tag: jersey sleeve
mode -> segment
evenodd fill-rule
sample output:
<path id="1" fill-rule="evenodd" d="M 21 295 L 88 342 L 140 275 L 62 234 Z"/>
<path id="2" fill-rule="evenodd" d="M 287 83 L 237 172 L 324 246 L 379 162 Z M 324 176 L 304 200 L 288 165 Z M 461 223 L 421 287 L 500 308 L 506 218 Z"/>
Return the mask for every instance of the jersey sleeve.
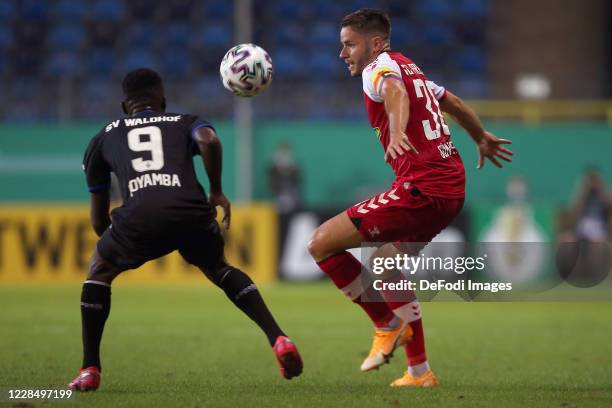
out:
<path id="1" fill-rule="evenodd" d="M 215 131 L 215 129 L 213 125 L 208 121 L 196 117 L 195 121 L 192 123 L 190 132 L 192 136 L 192 138 L 194 137 L 194 133 L 196 130 L 204 127 L 209 128 Z"/>
<path id="2" fill-rule="evenodd" d="M 190 115 L 188 119 L 192 122 L 189 127 L 189 132 L 192 149 L 193 154 L 195 155 L 199 154 L 199 149 L 195 140 L 195 133 L 198 129 L 203 128 L 209 128 L 216 132 L 215 128 L 209 121 L 202 119 L 197 116 Z"/>
<path id="3" fill-rule="evenodd" d="M 447 93 L 446 88 L 438 85 L 434 82 L 428 79 L 427 84 L 428 86 L 432 91 L 437 100 L 441 101 L 442 100 L 446 97 Z"/>
<path id="4" fill-rule="evenodd" d="M 386 78 L 394 78 L 402 81 L 402 78 L 399 64 L 390 58 L 383 58 L 379 57 L 375 62 L 367 66 L 362 72 L 363 90 L 366 95 L 375 102 L 383 102 L 383 98 L 380 95 L 382 84 Z"/>
<path id="5" fill-rule="evenodd" d="M 86 176 L 86 180 L 89 192 L 96 192 L 110 189 L 111 183 L 110 175 L 111 171 L 110 167 L 103 157 L 102 147 L 103 145 L 103 141 L 102 136 L 98 135 L 92 139 L 86 150 L 83 161 L 83 169 Z"/>

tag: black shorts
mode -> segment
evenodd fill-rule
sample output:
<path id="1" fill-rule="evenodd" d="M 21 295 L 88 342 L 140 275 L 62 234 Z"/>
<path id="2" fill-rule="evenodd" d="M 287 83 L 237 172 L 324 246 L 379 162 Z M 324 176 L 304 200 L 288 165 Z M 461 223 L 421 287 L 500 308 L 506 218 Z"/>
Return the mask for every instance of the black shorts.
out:
<path id="1" fill-rule="evenodd" d="M 156 224 L 156 228 L 149 231 L 134 231 L 122 224 L 114 224 L 105 231 L 97 243 L 97 250 L 101 257 L 121 270 L 134 269 L 147 262 L 161 257 L 177 250 L 188 263 L 210 270 L 224 259 L 224 240 L 217 222 L 213 219 L 209 221 L 183 225 L 168 225 L 166 229 Z"/>

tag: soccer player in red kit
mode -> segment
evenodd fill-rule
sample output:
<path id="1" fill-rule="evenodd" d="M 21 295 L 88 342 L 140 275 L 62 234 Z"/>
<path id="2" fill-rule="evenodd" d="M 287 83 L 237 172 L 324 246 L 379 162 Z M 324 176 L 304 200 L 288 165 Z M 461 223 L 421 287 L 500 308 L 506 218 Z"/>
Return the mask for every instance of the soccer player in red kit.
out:
<path id="1" fill-rule="evenodd" d="M 397 346 L 404 345 L 408 361 L 408 369 L 404 376 L 394 381 L 391 386 L 427 387 L 437 385 L 438 381 L 428 365 L 425 349 L 420 307 L 413 293 L 407 295 L 405 301 L 388 300 L 370 286 L 366 287 L 360 277 L 362 264 L 346 250 L 358 247 L 365 242 L 402 242 L 427 243 L 452 222 L 464 205 L 465 177 L 463 164 L 441 112 L 446 112 L 458 122 L 475 141 L 479 155 L 478 168 L 482 167 L 485 157 L 500 168 L 500 160 L 511 161 L 512 152 L 502 145 L 512 142 L 497 137 L 485 130 L 477 115 L 460 98 L 429 80 L 415 63 L 400 53 L 391 51 L 389 38 L 391 29 L 390 20 L 386 14 L 378 10 L 362 9 L 348 15 L 342 20 L 340 36 L 342 47 L 339 57 L 345 61 L 352 76 L 362 75 L 365 105 L 369 120 L 384 149 L 384 160 L 390 164 L 396 176 L 391 188 L 342 212 L 318 227 L 309 243 L 309 250 L 313 258 L 339 289 L 366 312 L 375 325 L 375 335 L 370 353 L 361 366 L 362 371 L 372 370 L 387 362 Z"/>

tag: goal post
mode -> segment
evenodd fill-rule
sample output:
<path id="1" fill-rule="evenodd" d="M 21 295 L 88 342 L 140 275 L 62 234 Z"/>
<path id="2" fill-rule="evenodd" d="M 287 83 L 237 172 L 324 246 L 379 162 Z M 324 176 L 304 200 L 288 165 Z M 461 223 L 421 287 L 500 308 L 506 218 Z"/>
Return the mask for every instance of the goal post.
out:
<path id="1" fill-rule="evenodd" d="M 252 170 L 253 170 L 252 160 L 253 154 L 253 106 L 251 98 L 234 97 L 234 124 L 236 143 L 236 181 L 236 199 L 242 202 L 248 202 L 252 200 L 253 184 Z M 252 0 L 234 0 L 234 43 L 236 44 L 252 42 Z"/>

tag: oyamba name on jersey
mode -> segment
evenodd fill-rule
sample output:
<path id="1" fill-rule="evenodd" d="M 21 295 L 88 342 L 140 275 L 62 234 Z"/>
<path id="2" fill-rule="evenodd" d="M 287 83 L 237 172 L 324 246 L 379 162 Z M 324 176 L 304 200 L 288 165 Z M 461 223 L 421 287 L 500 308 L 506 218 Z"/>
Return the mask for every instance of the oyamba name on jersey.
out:
<path id="1" fill-rule="evenodd" d="M 156 123 L 161 122 L 177 122 L 181 119 L 181 115 L 177 115 L 173 116 L 154 116 L 148 117 L 126 118 L 123 119 L 124 125 L 127 127 Z M 118 127 L 121 121 L 122 120 L 115 120 L 106 126 L 105 132 L 108 132 L 114 128 Z"/>
<path id="2" fill-rule="evenodd" d="M 130 193 L 130 197 L 133 197 L 134 193 L 143 188 L 151 186 L 181 187 L 180 179 L 177 174 L 151 173 L 146 173 L 144 174 L 132 179 L 128 183 L 128 188 Z"/>

